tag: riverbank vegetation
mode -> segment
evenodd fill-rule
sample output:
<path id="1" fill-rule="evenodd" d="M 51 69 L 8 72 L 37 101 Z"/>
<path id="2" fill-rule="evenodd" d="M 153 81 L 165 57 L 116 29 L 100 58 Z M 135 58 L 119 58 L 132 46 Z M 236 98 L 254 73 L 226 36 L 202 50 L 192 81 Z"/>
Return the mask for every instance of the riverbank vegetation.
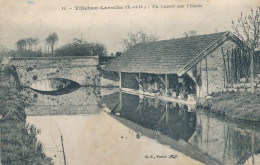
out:
<path id="1" fill-rule="evenodd" d="M 15 72 L 12 67 L 8 66 L 0 66 L 0 114 L 2 115 L 2 119 L 0 120 L 1 134 L 1 152 L 2 164 L 18 164 L 23 165 L 32 164 L 42 165 L 53 164 L 51 158 L 46 157 L 43 151 L 42 143 L 37 140 L 36 136 L 40 131 L 32 125 L 26 123 L 26 114 L 24 108 L 26 104 L 25 101 L 26 97 L 21 94 L 17 88 L 18 84 L 13 72 Z"/>
<path id="2" fill-rule="evenodd" d="M 207 110 L 218 114 L 223 115 L 229 118 L 234 119 L 249 121 L 254 121 L 259 122 L 260 120 L 260 92 L 256 91 L 255 93 L 243 92 L 244 93 L 234 92 L 230 92 L 213 94 L 212 97 L 201 99 L 197 101 L 197 107 L 201 108 L 205 108 Z"/>

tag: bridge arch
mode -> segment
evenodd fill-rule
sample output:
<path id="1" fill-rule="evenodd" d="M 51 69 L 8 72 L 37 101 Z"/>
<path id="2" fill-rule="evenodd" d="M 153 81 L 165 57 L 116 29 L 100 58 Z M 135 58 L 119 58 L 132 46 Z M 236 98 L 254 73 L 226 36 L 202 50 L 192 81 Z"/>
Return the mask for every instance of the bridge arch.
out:
<path id="1" fill-rule="evenodd" d="M 29 86 L 37 81 L 46 79 L 51 78 L 61 78 L 70 80 L 74 81 L 83 86 L 88 86 L 86 85 L 95 86 L 99 86 L 100 80 L 99 72 L 97 69 L 99 59 L 98 56 L 79 57 L 77 56 L 66 56 L 62 57 L 33 57 L 13 58 L 10 60 L 10 64 L 15 66 L 18 74 L 18 76 L 22 86 Z"/>

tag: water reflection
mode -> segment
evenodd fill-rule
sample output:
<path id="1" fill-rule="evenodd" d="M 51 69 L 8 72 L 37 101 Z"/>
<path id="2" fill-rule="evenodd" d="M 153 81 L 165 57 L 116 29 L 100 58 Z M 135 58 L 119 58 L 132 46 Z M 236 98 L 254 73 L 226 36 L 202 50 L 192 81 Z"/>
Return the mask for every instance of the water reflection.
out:
<path id="1" fill-rule="evenodd" d="M 219 119 L 212 115 L 208 114 L 203 111 L 193 112 L 188 112 L 186 108 L 177 104 L 164 102 L 150 98 L 140 98 L 140 96 L 130 95 L 131 94 L 117 93 L 108 97 L 115 99 L 113 102 L 120 102 L 117 106 L 106 102 L 107 97 L 103 100 L 108 108 L 112 109 L 111 113 L 116 114 L 122 118 L 132 121 L 143 127 L 149 128 L 155 131 L 172 138 L 173 142 L 166 143 L 175 149 L 189 156 L 206 164 L 255 164 L 260 163 L 259 157 L 255 156 L 260 152 L 260 126 L 257 124 L 250 125 L 241 123 L 231 123 L 230 121 Z M 126 125 L 130 126 L 128 122 L 119 118 L 114 115 L 114 117 Z M 165 140 L 157 140 L 161 143 L 165 144 Z M 194 151 L 191 153 L 186 150 L 190 148 Z M 146 132 L 140 132 L 143 134 L 148 136 Z M 117 94 L 118 99 L 115 98 Z M 176 143 L 175 146 L 171 144 Z"/>
<path id="2" fill-rule="evenodd" d="M 82 87 L 77 90 L 70 93 L 65 94 L 61 95 L 50 95 L 42 94 L 33 90 L 29 88 L 27 88 L 23 89 L 22 93 L 31 99 L 27 100 L 29 105 L 31 105 L 25 108 L 27 115 L 31 116 L 54 115 L 66 115 L 87 114 L 91 114 L 100 112 L 100 109 L 99 102 L 101 98 L 101 90 L 94 88 L 84 88 Z"/>
<path id="3" fill-rule="evenodd" d="M 43 95 L 29 89 L 25 89 L 24 93 L 34 101 L 35 106 L 27 107 L 27 121 L 42 131 L 36 136 L 43 144 L 44 151 L 46 155 L 52 158 L 56 164 L 60 165 L 64 164 L 63 159 L 60 136 L 63 135 L 67 164 L 74 165 L 79 165 L 90 164 L 94 165 L 121 164 L 127 165 L 150 164 L 158 164 L 162 165 L 175 164 L 180 165 L 184 163 L 187 164 L 200 165 L 201 163 L 188 157 L 177 151 L 167 146 L 163 145 L 148 137 L 143 136 L 139 138 L 136 138 L 140 131 L 136 131 L 120 123 L 105 112 L 101 111 L 101 107 L 98 106 L 104 98 L 111 104 L 118 104 L 110 96 L 118 89 L 108 89 L 80 88 L 80 89 L 71 93 L 57 96 L 49 95 Z M 167 156 L 167 159 L 163 159 L 159 158 L 155 159 L 149 159 L 145 157 L 151 155 L 155 156 L 160 155 Z M 177 155 L 177 158 L 168 159 L 168 155 Z M 37 97 L 33 96 L 37 93 Z M 67 108 L 69 105 L 70 109 Z"/>
<path id="4" fill-rule="evenodd" d="M 212 117 L 210 117 L 206 114 L 202 112 L 197 113 L 197 123 L 198 129 L 195 133 L 189 140 L 190 143 L 197 147 L 203 152 L 218 160 L 224 164 L 242 164 L 246 161 L 253 151 L 250 149 L 257 146 L 252 142 L 252 138 L 255 138 L 254 130 L 240 128 L 233 124 L 228 124 L 217 119 Z M 258 135 L 257 142 L 260 142 Z"/>
<path id="5" fill-rule="evenodd" d="M 73 91 L 78 89 L 80 86 L 79 84 L 73 81 L 67 79 L 59 78 L 49 78 L 51 79 L 46 79 L 38 81 L 37 81 L 30 86 L 30 88 L 31 88 L 39 93 L 53 95 L 59 95 L 69 93 Z"/>
<path id="6" fill-rule="evenodd" d="M 63 164 L 62 155 L 60 151 L 60 134 L 63 134 L 66 153 L 68 160 L 68 164 L 132 164 L 203 164 L 252 164 L 260 164 L 260 124 L 241 123 L 230 121 L 209 114 L 202 111 L 190 112 L 187 106 L 161 101 L 157 99 L 122 93 L 115 89 L 91 88 L 80 88 L 80 89 L 64 95 L 48 95 L 40 94 L 30 89 L 24 89 L 24 93 L 29 97 L 34 105 L 26 108 L 26 112 L 28 116 L 27 121 L 39 128 L 42 132 L 38 137 L 43 143 L 47 155 L 53 158 L 56 164 Z M 161 155 L 177 155 L 176 159 L 148 159 L 144 156 L 151 155 Z M 111 113 L 107 113 L 103 112 L 100 105 L 109 109 Z"/>
<path id="7" fill-rule="evenodd" d="M 201 165 L 202 163 L 192 159 L 173 149 L 168 146 L 159 143 L 155 140 L 145 136 L 138 139 L 136 138 L 137 132 L 134 130 L 120 123 L 108 115 L 104 112 L 94 115 L 84 115 L 62 116 L 29 116 L 27 121 L 34 124 L 36 127 L 41 129 L 41 134 L 37 136 L 39 140 L 43 142 L 44 152 L 54 160 L 55 164 L 60 165 L 64 165 L 62 151 L 60 136 L 61 132 L 64 138 L 64 144 L 67 162 L 67 165 L 144 165 L 142 164 L 151 165 L 170 165 L 168 164 L 181 165 L 185 164 L 194 165 Z M 177 158 L 169 159 L 169 155 L 177 155 Z M 157 158 L 157 155 L 164 155 L 168 158 Z M 156 158 L 147 158 L 144 156 L 152 156 Z"/>
<path id="8" fill-rule="evenodd" d="M 126 94 L 122 93 L 121 109 L 113 109 L 112 113 L 120 112 L 119 116 L 125 118 L 143 126 L 150 129 L 157 130 L 164 134 L 168 135 L 173 138 L 177 140 L 181 138 L 186 140 L 192 135 L 195 130 L 196 124 L 196 114 L 191 112 L 187 112 L 187 106 L 180 108 L 178 104 L 174 103 L 170 103 L 158 100 L 154 98 L 145 97 L 140 99 L 137 95 Z"/>

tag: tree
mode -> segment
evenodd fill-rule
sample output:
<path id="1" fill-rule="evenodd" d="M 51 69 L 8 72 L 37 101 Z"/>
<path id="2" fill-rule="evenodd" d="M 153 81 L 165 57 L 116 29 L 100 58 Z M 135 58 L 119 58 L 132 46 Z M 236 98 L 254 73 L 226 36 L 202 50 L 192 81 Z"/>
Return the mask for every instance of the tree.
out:
<path id="1" fill-rule="evenodd" d="M 34 39 L 30 37 L 31 38 L 27 38 L 26 41 L 27 45 L 28 44 L 30 50 L 32 50 L 32 46 L 34 41 Z"/>
<path id="2" fill-rule="evenodd" d="M 93 55 L 102 56 L 107 56 L 107 50 L 104 44 L 96 42 L 94 43 L 90 43 L 90 49 Z"/>
<path id="3" fill-rule="evenodd" d="M 21 39 L 22 49 L 26 50 L 27 44 L 26 39 Z"/>
<path id="4" fill-rule="evenodd" d="M 238 18 L 237 22 L 236 22 L 232 20 L 232 26 L 231 26 L 234 31 L 234 34 L 236 34 L 238 38 L 242 40 L 246 45 L 249 49 L 253 50 L 259 46 L 260 44 L 260 10 L 259 8 L 254 11 L 255 10 L 251 9 L 251 13 L 247 16 L 243 16 L 243 15 L 242 11 L 241 14 L 240 18 Z"/>
<path id="5" fill-rule="evenodd" d="M 157 41 L 159 38 L 158 36 L 150 34 L 150 35 L 143 32 L 144 31 L 139 31 L 134 33 L 130 31 L 130 33 L 129 31 L 125 37 L 124 39 L 123 37 L 123 50 L 124 52 L 135 45 L 139 43 L 144 43 Z"/>
<path id="6" fill-rule="evenodd" d="M 107 50 L 104 44 L 96 42 L 89 43 L 89 42 L 83 40 L 73 39 L 73 42 L 65 45 L 60 48 L 56 50 L 56 55 L 59 56 L 106 56 L 107 54 Z"/>
<path id="7" fill-rule="evenodd" d="M 25 50 L 26 50 L 26 46 L 27 44 L 26 39 L 21 39 L 17 41 L 16 44 L 17 48 L 20 52 L 22 54 L 24 49 Z"/>
<path id="8" fill-rule="evenodd" d="M 33 38 L 32 41 L 32 45 L 34 45 L 35 52 L 37 49 L 37 45 L 40 43 L 39 38 Z"/>
<path id="9" fill-rule="evenodd" d="M 197 35 L 197 31 L 193 30 L 188 31 L 183 33 L 183 37 L 189 37 L 196 36 Z"/>
<path id="10" fill-rule="evenodd" d="M 46 39 L 46 43 L 51 47 L 52 54 L 54 50 L 54 47 L 55 43 L 59 40 L 58 37 L 58 36 L 55 32 L 50 34 L 49 35 Z"/>
<path id="11" fill-rule="evenodd" d="M 250 14 L 246 16 L 243 16 L 243 13 L 241 11 L 241 15 L 236 22 L 232 20 L 232 26 L 231 26 L 233 30 L 235 35 L 241 40 L 242 40 L 244 44 L 246 44 L 247 51 L 250 55 L 251 59 L 250 65 L 251 79 L 251 92 L 254 92 L 254 85 L 253 87 L 254 79 L 254 51 L 259 45 L 260 47 L 260 8 L 256 9 L 257 10 L 251 9 L 251 10 Z"/>
<path id="12" fill-rule="evenodd" d="M 16 44 L 18 50 L 22 51 L 23 47 L 22 39 L 21 39 L 17 41 Z"/>

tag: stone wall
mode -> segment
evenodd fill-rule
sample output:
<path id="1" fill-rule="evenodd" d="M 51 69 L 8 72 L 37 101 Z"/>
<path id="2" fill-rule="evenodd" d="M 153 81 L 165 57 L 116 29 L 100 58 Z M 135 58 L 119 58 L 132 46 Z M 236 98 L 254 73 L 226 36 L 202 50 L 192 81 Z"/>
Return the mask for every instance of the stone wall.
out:
<path id="1" fill-rule="evenodd" d="M 204 58 L 197 64 L 197 74 L 201 74 L 201 79 L 202 85 L 199 87 L 197 87 L 197 97 L 204 97 L 211 93 L 224 91 L 227 84 L 227 82 L 225 78 L 224 67 L 224 63 L 223 59 L 222 48 L 225 50 L 229 49 L 233 47 L 234 48 L 237 46 L 236 43 L 231 40 L 227 40 L 209 54 Z"/>
<path id="2" fill-rule="evenodd" d="M 97 69 L 98 61 L 98 57 L 95 56 L 91 57 L 75 57 L 39 57 L 17 58 L 13 58 L 10 60 L 10 64 L 15 66 L 22 86 L 29 86 L 36 81 L 45 79 L 50 78 L 63 78 L 75 81 L 81 85 L 87 85 L 100 86 L 100 75 Z"/>

